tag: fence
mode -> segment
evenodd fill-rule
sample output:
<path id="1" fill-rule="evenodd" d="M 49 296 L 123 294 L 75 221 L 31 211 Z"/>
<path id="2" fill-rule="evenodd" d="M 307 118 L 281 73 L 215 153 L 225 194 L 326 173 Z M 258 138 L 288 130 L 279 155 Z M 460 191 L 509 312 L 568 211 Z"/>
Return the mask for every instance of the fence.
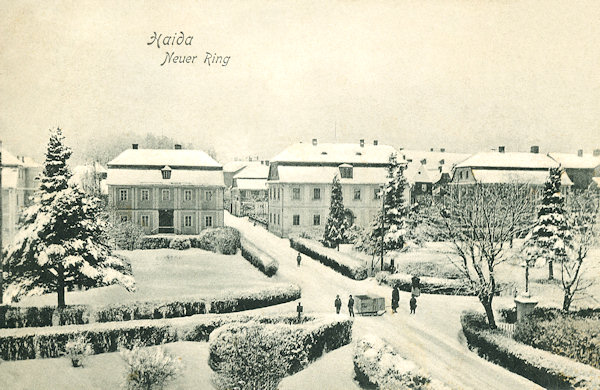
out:
<path id="1" fill-rule="evenodd" d="M 508 336 L 512 338 L 513 338 L 515 331 L 516 327 L 516 323 L 510 323 L 498 322 L 497 324 L 498 328 L 502 331 Z"/>

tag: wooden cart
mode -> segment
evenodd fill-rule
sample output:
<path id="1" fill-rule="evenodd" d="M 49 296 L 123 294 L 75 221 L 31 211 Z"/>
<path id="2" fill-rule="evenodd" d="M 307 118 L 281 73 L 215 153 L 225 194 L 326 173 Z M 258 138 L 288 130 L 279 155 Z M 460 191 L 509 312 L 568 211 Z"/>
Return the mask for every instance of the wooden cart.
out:
<path id="1" fill-rule="evenodd" d="M 372 295 L 356 295 L 355 298 L 355 305 L 356 313 L 364 316 L 383 315 L 385 312 L 385 298 L 380 296 Z"/>

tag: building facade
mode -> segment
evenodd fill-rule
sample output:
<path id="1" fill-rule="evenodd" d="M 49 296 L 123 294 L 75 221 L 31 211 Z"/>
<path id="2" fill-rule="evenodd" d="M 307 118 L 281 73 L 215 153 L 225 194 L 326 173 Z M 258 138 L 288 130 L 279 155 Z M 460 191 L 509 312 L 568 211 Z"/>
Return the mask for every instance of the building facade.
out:
<path id="1" fill-rule="evenodd" d="M 250 216 L 263 222 L 266 222 L 268 218 L 268 207 L 267 182 L 269 170 L 268 162 L 262 161 L 260 162 L 251 162 L 233 177 L 231 190 L 232 206 L 232 214 L 238 216 Z"/>
<path id="2" fill-rule="evenodd" d="M 584 154 L 583 150 L 578 150 L 577 154 L 561 153 L 550 153 L 549 156 L 559 163 L 573 182 L 573 189 L 580 190 L 584 190 L 593 184 L 593 177 L 600 177 L 600 149 L 595 149 L 592 154 Z"/>
<path id="3" fill-rule="evenodd" d="M 269 207 L 268 230 L 281 237 L 287 237 L 306 233 L 314 237 L 322 236 L 329 212 L 333 177 L 338 176 L 341 182 L 344 204 L 349 222 L 364 227 L 369 225 L 383 204 L 379 194 L 381 185 L 387 181 L 389 157 L 397 151 L 392 147 L 378 144 L 376 140 L 372 145 L 365 145 L 363 139 L 357 144 L 318 143 L 314 138 L 311 144 L 298 143 L 291 146 L 271 160 L 269 168 L 268 185 L 268 201 Z M 408 187 L 405 196 L 408 200 Z M 405 164 L 400 158 L 400 163 Z"/>
<path id="4" fill-rule="evenodd" d="M 222 166 L 204 152 L 199 150 L 182 150 L 178 144 L 175 150 L 156 150 L 140 149 L 134 144 L 132 149 L 126 150 L 108 164 L 107 181 L 110 205 L 113 211 L 113 217 L 116 222 L 132 222 L 142 227 L 146 234 L 164 233 L 187 234 L 197 234 L 205 228 L 223 226 L 223 204 L 224 182 Z"/>

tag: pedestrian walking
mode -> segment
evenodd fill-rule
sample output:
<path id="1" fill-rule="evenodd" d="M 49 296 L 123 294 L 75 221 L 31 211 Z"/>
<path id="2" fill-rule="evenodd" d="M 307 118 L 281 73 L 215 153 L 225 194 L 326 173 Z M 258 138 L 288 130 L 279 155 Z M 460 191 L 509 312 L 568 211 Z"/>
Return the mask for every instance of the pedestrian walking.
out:
<path id="1" fill-rule="evenodd" d="M 416 314 L 417 301 L 415 296 L 413 295 L 410 300 L 410 314 Z"/>
<path id="2" fill-rule="evenodd" d="M 297 266 L 300 267 L 301 261 L 301 256 L 300 252 L 298 252 L 297 259 Z"/>
<path id="3" fill-rule="evenodd" d="M 348 305 L 349 315 L 352 317 L 354 317 L 354 300 L 352 296 L 353 295 L 349 295 Z"/>
<path id="4" fill-rule="evenodd" d="M 335 301 L 336 314 L 339 314 L 341 309 L 342 302 L 339 296 L 340 295 L 337 295 Z"/>
<path id="5" fill-rule="evenodd" d="M 299 301 L 297 307 L 296 311 L 297 309 L 298 322 L 302 321 L 301 320 L 302 313 L 303 311 L 303 307 Z"/>
<path id="6" fill-rule="evenodd" d="M 395 285 L 392 291 L 392 312 L 394 313 L 398 312 L 396 311 L 399 306 L 399 291 L 397 285 Z"/>

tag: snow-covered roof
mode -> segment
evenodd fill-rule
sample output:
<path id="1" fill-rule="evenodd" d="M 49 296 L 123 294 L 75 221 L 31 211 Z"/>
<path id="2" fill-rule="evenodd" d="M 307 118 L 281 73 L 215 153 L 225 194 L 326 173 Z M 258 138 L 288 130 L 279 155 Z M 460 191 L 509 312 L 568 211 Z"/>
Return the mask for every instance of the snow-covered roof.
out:
<path id="1" fill-rule="evenodd" d="M 234 179 L 267 179 L 269 172 L 269 166 L 258 162 L 252 162 L 247 165 L 243 167 L 241 171 L 234 175 Z"/>
<path id="2" fill-rule="evenodd" d="M 578 156 L 577 154 L 561 153 L 549 153 L 549 156 L 558 162 L 564 168 L 592 169 L 600 166 L 600 156 L 594 156 L 591 154 L 583 154 L 583 156 Z"/>
<path id="3" fill-rule="evenodd" d="M 124 186 L 131 185 L 150 185 L 171 186 L 175 185 L 179 186 L 183 185 L 200 186 L 224 186 L 223 172 L 220 170 L 198 170 L 176 169 L 172 169 L 170 179 L 163 179 L 161 169 L 122 169 L 108 168 L 107 185 L 120 185 Z"/>
<path id="4" fill-rule="evenodd" d="M 457 164 L 456 167 L 475 167 L 508 168 L 547 169 L 560 166 L 555 160 L 544 154 L 519 152 L 480 152 Z"/>
<path id="5" fill-rule="evenodd" d="M 243 168 L 251 162 L 248 161 L 232 161 L 223 165 L 223 171 L 231 173 L 232 172 L 236 172 Z"/>
<path id="6" fill-rule="evenodd" d="M 219 163 L 203 151 L 199 150 L 171 149 L 129 149 L 124 151 L 114 159 L 108 163 L 108 167 L 117 166 L 163 166 L 168 165 L 174 167 L 222 167 Z"/>
<path id="7" fill-rule="evenodd" d="M 339 167 L 307 166 L 288 166 L 284 165 L 277 167 L 279 179 L 272 182 L 289 183 L 326 183 L 331 184 L 335 175 L 340 175 Z M 378 184 L 385 183 L 387 179 L 388 171 L 386 167 L 353 167 L 353 178 L 340 178 L 340 183 L 365 184 Z"/>
<path id="8" fill-rule="evenodd" d="M 4 167 L 2 170 L 2 188 L 17 188 L 18 184 L 18 169 L 20 168 L 12 167 Z"/>
<path id="9" fill-rule="evenodd" d="M 3 146 L 2 151 L 2 166 L 22 166 L 23 162 L 16 157 L 5 148 Z"/>
<path id="10" fill-rule="evenodd" d="M 513 183 L 539 185 L 543 185 L 548 179 L 549 175 L 548 171 L 540 170 L 513 170 L 483 169 L 472 169 L 473 176 L 477 182 L 485 184 L 492 184 L 496 183 L 507 184 Z M 566 186 L 571 186 L 573 183 L 564 171 L 561 176 L 561 185 Z"/>
<path id="11" fill-rule="evenodd" d="M 250 179 L 236 178 L 235 180 L 236 184 L 235 188 L 242 190 L 267 190 L 267 182 L 266 178 L 262 179 Z"/>
<path id="12" fill-rule="evenodd" d="M 398 152 L 399 156 L 404 157 L 408 164 L 414 163 L 419 164 L 424 159 L 426 160 L 426 164 L 438 166 L 439 165 L 452 167 L 452 166 L 465 160 L 472 155 L 471 154 L 461 153 L 443 152 L 402 149 Z M 443 160 L 443 164 L 439 163 Z"/>
<path id="13" fill-rule="evenodd" d="M 388 164 L 390 155 L 397 152 L 392 146 L 378 144 L 380 145 L 365 144 L 362 148 L 360 144 L 338 143 L 317 143 L 317 146 L 310 143 L 304 143 L 300 142 L 290 146 L 273 158 L 270 162 L 293 162 L 334 163 L 347 163 L 354 164 L 358 163 L 383 164 Z M 398 163 L 405 163 L 400 154 L 398 158 Z"/>
<path id="14" fill-rule="evenodd" d="M 421 165 L 421 167 L 417 170 L 416 174 L 411 177 L 412 181 L 411 184 L 416 182 L 429 183 L 436 183 L 440 180 L 442 173 L 439 169 L 428 169 L 426 165 Z M 408 181 L 408 176 L 407 179 Z"/>

